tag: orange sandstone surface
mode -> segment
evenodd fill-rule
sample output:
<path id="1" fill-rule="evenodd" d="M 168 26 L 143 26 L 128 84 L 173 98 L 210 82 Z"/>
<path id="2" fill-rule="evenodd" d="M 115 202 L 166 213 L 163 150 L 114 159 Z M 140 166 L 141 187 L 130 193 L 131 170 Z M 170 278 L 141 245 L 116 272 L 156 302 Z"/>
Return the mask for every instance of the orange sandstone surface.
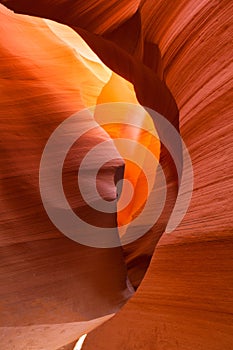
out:
<path id="1" fill-rule="evenodd" d="M 227 0 L 121 1 L 80 1 L 42 0 L 37 2 L 6 0 L 0 5 L 1 99 L 1 154 L 2 164 L 0 294 L 1 343 L 4 349 L 41 350 L 73 349 L 75 341 L 84 333 L 88 333 L 82 348 L 88 350 L 122 349 L 169 350 L 233 350 L 233 238 L 232 199 L 233 145 L 232 141 L 233 73 L 233 3 Z M 134 180 L 135 195 L 145 186 L 142 173 L 122 158 L 114 145 L 114 138 L 120 133 L 150 147 L 159 160 L 166 176 L 167 186 L 166 204 L 160 218 L 151 230 L 139 239 L 122 247 L 112 248 L 91 248 L 72 241 L 60 233 L 50 221 L 42 205 L 39 190 L 39 163 L 44 146 L 52 131 L 64 120 L 77 111 L 97 104 L 96 115 L 82 121 L 94 127 L 75 144 L 65 162 L 64 186 L 72 207 L 92 223 L 101 222 L 108 227 L 127 222 L 141 207 L 145 200 L 144 191 L 134 199 L 134 204 L 118 215 L 101 213 L 94 216 L 80 199 L 80 194 L 73 196 L 74 174 L 86 151 L 102 140 L 109 140 L 107 152 L 114 160 L 97 175 L 102 196 L 112 201 L 116 195 L 114 180 L 117 171 L 125 169 L 125 176 Z M 164 233 L 177 196 L 178 180 L 173 160 L 165 146 L 156 138 L 135 134 L 133 129 L 106 126 L 104 130 L 98 123 L 98 104 L 114 101 L 133 102 L 157 111 L 170 121 L 180 133 L 188 148 L 192 161 L 194 176 L 194 188 L 190 205 L 184 219 L 171 234 Z M 44 18 L 70 26 L 73 31 L 50 21 Z M 130 283 L 137 291 L 133 293 Z M 145 125 L 148 117 L 145 113 Z"/>

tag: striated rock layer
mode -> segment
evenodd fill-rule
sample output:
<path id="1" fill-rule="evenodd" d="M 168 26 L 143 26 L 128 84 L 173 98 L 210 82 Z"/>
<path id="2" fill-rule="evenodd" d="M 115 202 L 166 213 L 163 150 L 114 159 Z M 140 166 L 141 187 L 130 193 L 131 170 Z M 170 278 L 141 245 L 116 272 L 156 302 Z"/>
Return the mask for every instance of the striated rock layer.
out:
<path id="1" fill-rule="evenodd" d="M 225 350 L 233 348 L 233 240 L 232 203 L 230 199 L 232 194 L 232 137 L 233 125 L 232 121 L 233 99 L 232 79 L 233 75 L 232 58 L 233 7 L 231 1 L 193 1 L 155 2 L 145 1 L 141 9 L 142 26 L 146 40 L 159 46 L 161 54 L 163 76 L 176 101 L 180 115 L 180 128 L 181 134 L 189 149 L 192 159 L 194 171 L 194 191 L 190 207 L 181 225 L 170 235 L 164 235 L 155 250 L 151 264 L 137 293 L 113 319 L 88 336 L 82 349 L 107 349 L 104 339 L 108 337 L 114 339 L 111 349 L 178 349 L 186 350 L 191 349 Z"/>
<path id="2" fill-rule="evenodd" d="M 150 107 L 163 115 L 178 129 L 178 110 L 174 99 L 166 85 L 161 72 L 160 54 L 157 45 L 153 43 L 148 43 L 144 40 L 141 25 L 141 15 L 137 7 L 131 12 L 132 18 L 128 19 L 122 24 L 120 15 L 116 24 L 112 18 L 108 16 L 107 25 L 101 36 L 95 34 L 99 34 L 99 24 L 98 20 L 91 31 L 87 30 L 85 22 L 79 14 L 79 3 L 75 3 L 76 19 L 70 19 L 68 14 L 59 19 L 60 22 L 68 24 L 80 34 L 101 59 L 105 63 L 114 71 L 133 83 L 139 102 L 144 106 Z M 149 233 L 137 241 L 124 248 L 126 262 L 130 279 L 135 288 L 138 286 L 147 268 L 155 246 L 163 232 L 175 202 L 177 194 L 177 177 L 173 162 L 165 147 L 162 146 L 160 160 L 162 166 L 165 173 L 168 184 L 167 189 L 167 199 L 163 214 L 157 224 L 153 231 Z M 39 9 L 34 3 L 23 2 L 19 3 L 8 1 L 5 4 L 16 11 L 35 15 L 56 20 L 59 13 L 58 6 L 59 2 L 54 3 L 40 3 Z M 95 14 L 101 12 L 104 1 L 101 1 L 95 5 Z M 127 13 L 125 6 L 122 6 L 120 14 Z M 63 9 L 65 9 L 71 5 L 64 2 Z"/>
<path id="3" fill-rule="evenodd" d="M 229 199 L 232 193 L 232 144 L 231 140 L 233 128 L 232 119 L 233 96 L 232 81 L 232 28 L 233 4 L 229 1 L 208 0 L 192 1 L 183 0 L 170 2 L 145 0 L 140 3 L 122 1 L 119 6 L 113 1 L 85 2 L 86 9 L 82 9 L 81 2 L 68 2 L 41 1 L 39 5 L 23 1 L 4 1 L 4 3 L 15 11 L 57 20 L 71 26 L 81 35 L 107 66 L 133 83 L 139 102 L 163 114 L 178 128 L 178 113 L 181 134 L 188 147 L 192 159 L 194 172 L 194 189 L 191 204 L 182 223 L 172 234 L 164 234 L 154 252 L 150 266 L 142 283 L 136 293 L 120 312 L 109 321 L 89 334 L 82 349 L 108 349 L 109 345 L 106 339 L 110 338 L 112 349 L 177 349 L 230 350 L 233 346 L 233 242 L 232 203 Z M 147 266 L 155 245 L 163 232 L 177 194 L 177 181 L 174 167 L 166 149 L 162 147 L 160 159 L 167 175 L 169 192 L 164 212 L 155 228 L 144 237 L 124 248 L 124 252 L 130 278 L 134 285 L 138 286 Z M 84 14 L 88 12 L 93 14 L 88 18 Z M 102 11 L 110 16 L 101 17 Z"/>
<path id="4" fill-rule="evenodd" d="M 72 114 L 96 103 L 104 86 L 109 80 L 112 74 L 85 45 L 79 37 L 76 43 L 77 51 L 60 39 L 43 20 L 15 14 L 0 5 L 1 53 L 0 77 L 1 97 L 1 238 L 0 242 L 1 258 L 0 269 L 1 317 L 0 315 L 1 346 L 5 349 L 54 349 L 73 341 L 84 332 L 90 330 L 118 310 L 133 292 L 127 284 L 127 272 L 121 248 L 98 249 L 82 245 L 69 239 L 59 232 L 49 219 L 43 207 L 39 189 L 39 169 L 42 152 L 50 135 L 58 125 Z M 72 129 L 89 124 L 89 129 L 73 147 L 65 163 L 63 176 L 66 190 L 73 209 L 80 213 L 94 225 L 100 223 L 106 227 L 116 226 L 117 214 L 92 213 L 79 194 L 78 199 L 73 194 L 76 187 L 73 178 L 81 161 L 88 149 L 103 141 L 108 141 L 106 152 L 112 161 L 98 173 L 98 181 L 103 197 L 109 200 L 115 199 L 116 193 L 114 180 L 117 169 L 122 168 L 124 163 L 108 134 L 98 125 L 90 114 L 82 114 L 78 125 L 73 124 Z M 57 196 L 48 186 L 48 201 Z M 54 204 L 62 212 L 63 208 L 58 201 Z M 134 94 L 133 89 L 128 92 Z"/>

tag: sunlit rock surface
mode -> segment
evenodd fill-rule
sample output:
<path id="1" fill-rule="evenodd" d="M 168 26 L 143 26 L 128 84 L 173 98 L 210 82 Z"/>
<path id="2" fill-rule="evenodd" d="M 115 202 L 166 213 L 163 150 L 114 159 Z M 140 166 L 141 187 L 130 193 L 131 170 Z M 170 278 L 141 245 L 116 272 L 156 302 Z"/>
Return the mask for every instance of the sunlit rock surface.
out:
<path id="1" fill-rule="evenodd" d="M 71 29 L 63 30 L 62 38 L 57 36 L 57 26 L 38 18 L 16 15 L 0 5 L 1 25 L 1 152 L 2 158 L 1 191 L 1 345 L 6 349 L 53 349 L 74 341 L 78 336 L 94 327 L 118 310 L 133 292 L 128 286 L 126 268 L 121 248 L 100 249 L 84 246 L 70 240 L 60 233 L 52 224 L 46 214 L 41 201 L 39 189 L 39 167 L 43 148 L 52 131 L 64 120 L 74 113 L 86 107 L 95 105 L 105 84 L 111 79 L 112 73 Z M 102 190 L 102 195 L 110 200 L 115 198 L 116 192 L 114 181 L 116 170 L 123 167 L 124 163 L 109 136 L 95 121 L 93 117 L 84 115 L 80 121 L 80 125 L 88 123 L 93 129 L 86 133 L 72 150 L 65 163 L 64 172 L 65 189 L 72 204 L 72 208 L 93 224 L 100 222 L 107 227 L 116 225 L 117 215 L 100 213 L 97 217 L 83 203 L 79 194 L 78 199 L 73 197 L 74 185 L 72 177 L 86 152 L 100 141 L 109 140 L 105 150 L 113 160 L 109 163 L 109 168 L 102 170 L 98 176 L 99 185 Z M 128 93 L 134 96 L 133 87 Z"/>
<path id="2" fill-rule="evenodd" d="M 232 111 L 233 103 L 232 74 L 232 28 L 233 4 L 229 1 L 180 1 L 166 2 L 161 0 L 156 2 L 146 0 L 141 2 L 118 2 L 110 1 L 88 2 L 73 2 L 73 6 L 68 2 L 40 1 L 40 5 L 25 1 L 4 1 L 5 5 L 17 12 L 53 19 L 72 26 L 85 40 L 108 67 L 133 83 L 139 102 L 163 114 L 178 128 L 178 119 L 181 134 L 189 149 L 192 159 L 194 171 L 194 191 L 190 207 L 183 221 L 173 234 L 164 234 L 156 248 L 150 266 L 142 283 L 134 296 L 114 318 L 88 335 L 82 349 L 110 349 L 106 339 L 111 339 L 111 349 L 171 349 L 230 350 L 233 345 L 233 246 L 232 203 L 230 199 L 232 194 Z M 162 146 L 161 153 L 161 162 L 166 170 L 169 187 L 167 206 L 159 223 L 152 231 L 139 240 L 123 248 L 130 278 L 136 287 L 140 282 L 156 243 L 163 232 L 177 194 L 177 181 L 173 165 L 166 151 Z M 61 102 L 57 111 L 52 108 L 51 113 L 67 116 L 79 107 L 75 92 L 75 102 L 70 95 L 66 110 Z M 117 281 L 126 279 L 124 263 L 120 249 L 113 252 L 122 258 L 122 273 L 117 266 Z M 49 98 L 59 99 L 48 92 L 45 96 L 46 121 L 49 117 Z M 7 35 L 10 29 L 5 30 L 5 51 L 9 53 L 11 41 Z M 58 79 L 56 72 L 46 67 L 51 82 Z M 71 250 L 61 243 L 66 259 L 71 259 Z M 26 88 L 32 93 L 32 86 L 26 81 L 21 99 L 25 100 Z M 106 251 L 105 262 L 116 261 L 111 252 Z M 14 82 L 22 70 L 13 64 Z M 28 182 L 24 174 L 24 183 L 31 198 L 33 189 L 27 186 Z M 69 288 L 75 280 L 65 280 L 69 293 L 76 288 Z M 73 322 L 72 313 L 68 307 L 67 312 L 67 322 Z M 78 247 L 63 237 L 64 241 L 76 251 Z M 54 237 L 52 225 L 50 230 L 43 238 Z M 16 85 L 14 94 L 10 89 L 10 96 L 20 96 Z M 106 269 L 107 279 L 115 276 Z M 34 114 L 43 114 L 43 105 Z M 67 263 L 68 277 L 73 267 Z M 66 295 L 67 304 L 75 297 Z M 7 103 L 7 115 L 11 114 L 9 101 Z M 35 249 L 42 250 L 35 238 Z M 17 204 L 21 206 L 26 202 L 19 198 Z M 35 77 L 37 67 L 33 64 L 32 72 Z M 120 287 L 110 292 L 119 294 Z M 12 162 L 17 170 L 16 156 Z M 12 159 L 8 155 L 4 165 Z M 32 102 L 28 113 L 33 113 Z M 9 276 L 9 271 L 4 269 L 5 276 Z M 63 79 L 59 86 L 66 86 Z M 48 220 L 45 214 L 38 214 L 43 216 L 44 220 Z M 91 257 L 84 252 L 87 261 Z M 31 39 L 35 40 L 36 29 Z M 66 101 L 68 97 L 64 91 L 64 97 Z M 58 87 L 56 96 L 61 93 Z M 26 244 L 29 251 L 31 243 Z M 8 170 L 12 174 L 12 165 Z M 10 151 L 15 153 L 15 147 Z"/>

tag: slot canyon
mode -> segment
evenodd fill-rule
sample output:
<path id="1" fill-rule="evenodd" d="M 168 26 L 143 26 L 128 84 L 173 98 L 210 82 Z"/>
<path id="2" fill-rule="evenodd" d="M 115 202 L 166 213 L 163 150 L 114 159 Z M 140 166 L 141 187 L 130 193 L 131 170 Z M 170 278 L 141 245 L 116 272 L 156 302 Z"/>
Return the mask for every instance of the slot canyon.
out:
<path id="1" fill-rule="evenodd" d="M 186 350 L 233 350 L 233 118 L 233 0 L 90 0 L 0 0 L 0 54 L 1 159 L 0 320 L 0 350 Z"/>

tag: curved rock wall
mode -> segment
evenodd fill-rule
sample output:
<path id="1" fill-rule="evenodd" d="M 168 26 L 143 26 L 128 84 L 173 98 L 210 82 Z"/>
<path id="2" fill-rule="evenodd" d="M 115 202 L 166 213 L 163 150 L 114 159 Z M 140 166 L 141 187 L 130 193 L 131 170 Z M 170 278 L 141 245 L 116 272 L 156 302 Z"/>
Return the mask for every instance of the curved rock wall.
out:
<path id="1" fill-rule="evenodd" d="M 188 147 L 192 159 L 194 171 L 194 191 L 190 207 L 183 221 L 173 234 L 164 234 L 154 252 L 151 264 L 142 283 L 134 296 L 115 317 L 89 334 L 82 349 L 109 349 L 109 344 L 106 339 L 111 338 L 111 349 L 171 349 L 230 350 L 233 345 L 233 283 L 232 201 L 230 200 L 232 192 L 232 114 L 233 100 L 232 77 L 233 73 L 232 60 L 233 5 L 231 1 L 208 0 L 190 1 L 155 1 L 145 0 L 140 3 L 123 1 L 114 8 L 114 2 L 97 2 L 90 18 L 100 16 L 102 23 L 94 18 L 91 24 L 77 10 L 83 7 L 76 1 L 75 16 L 64 16 L 57 9 L 57 4 L 53 2 L 40 2 L 41 6 L 32 5 L 28 2 L 4 1 L 6 5 L 18 12 L 31 14 L 58 20 L 72 26 L 110 68 L 133 83 L 140 103 L 156 110 L 164 115 L 178 128 L 178 114 L 181 134 Z M 138 286 L 156 244 L 164 229 L 177 194 L 177 181 L 173 165 L 164 147 L 161 152 L 161 161 L 169 179 L 168 205 L 160 222 L 153 230 L 138 241 L 125 248 L 126 260 L 131 280 Z M 65 11 L 69 7 L 65 1 L 58 6 Z M 105 10 L 105 4 L 109 15 L 101 18 L 100 13 Z M 94 7 L 90 2 L 85 2 L 86 6 Z M 113 8 L 119 17 L 112 14 Z"/>

